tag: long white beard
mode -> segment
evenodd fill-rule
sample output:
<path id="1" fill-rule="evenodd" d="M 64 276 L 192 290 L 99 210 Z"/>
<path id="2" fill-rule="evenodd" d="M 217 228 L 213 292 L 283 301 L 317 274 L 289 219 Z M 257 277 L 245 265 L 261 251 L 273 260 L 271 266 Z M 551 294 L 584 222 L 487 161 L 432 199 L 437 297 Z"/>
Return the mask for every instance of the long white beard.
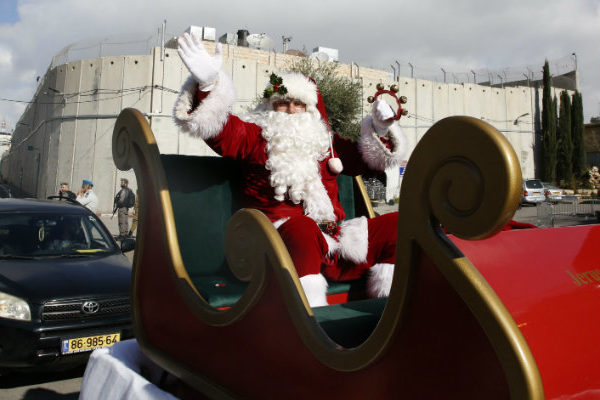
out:
<path id="1" fill-rule="evenodd" d="M 316 221 L 335 220 L 333 207 L 320 176 L 319 162 L 327 157 L 330 143 L 329 133 L 318 113 L 309 112 L 293 114 L 271 111 L 254 113 L 243 118 L 262 127 L 262 135 L 266 142 L 267 161 L 265 167 L 271 171 L 270 182 L 275 192 L 275 200 L 284 201 L 286 195 L 295 204 L 303 203 L 304 214 Z"/>

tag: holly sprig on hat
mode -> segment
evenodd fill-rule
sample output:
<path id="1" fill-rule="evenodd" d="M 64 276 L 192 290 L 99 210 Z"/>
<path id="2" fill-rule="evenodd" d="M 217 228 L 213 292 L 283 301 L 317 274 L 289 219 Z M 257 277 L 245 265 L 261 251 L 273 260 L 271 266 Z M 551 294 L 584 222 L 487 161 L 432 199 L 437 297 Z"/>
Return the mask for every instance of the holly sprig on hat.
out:
<path id="1" fill-rule="evenodd" d="M 270 81 L 271 87 L 266 88 L 263 93 L 263 97 L 268 99 L 276 93 L 283 96 L 288 93 L 287 89 L 283 84 L 283 79 L 279 76 L 274 73 L 270 74 Z"/>

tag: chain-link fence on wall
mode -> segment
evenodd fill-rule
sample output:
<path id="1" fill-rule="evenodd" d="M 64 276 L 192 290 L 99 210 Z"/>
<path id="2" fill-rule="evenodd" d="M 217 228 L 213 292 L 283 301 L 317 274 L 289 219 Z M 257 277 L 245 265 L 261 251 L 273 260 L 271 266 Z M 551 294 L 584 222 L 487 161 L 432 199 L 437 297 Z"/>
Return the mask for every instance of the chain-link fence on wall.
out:
<path id="1" fill-rule="evenodd" d="M 408 77 L 448 83 L 470 83 L 493 86 L 526 86 L 542 79 L 543 60 L 536 64 L 502 68 L 476 68 L 470 69 L 447 67 L 430 63 L 413 61 L 399 58 L 386 67 L 380 68 L 390 70 L 395 81 L 402 77 Z M 163 37 L 161 30 L 157 29 L 154 33 L 121 35 L 85 40 L 71 44 L 63 49 L 54 57 L 50 68 L 66 63 L 83 59 L 107 56 L 149 54 L 153 46 L 161 46 Z M 574 90 L 576 86 L 576 79 L 577 59 L 575 53 L 558 58 L 549 60 L 550 72 L 553 77 L 553 86 L 570 90 Z M 165 32 L 164 37 L 166 42 L 177 35 L 170 32 Z"/>
<path id="2" fill-rule="evenodd" d="M 84 59 L 109 56 L 134 55 L 146 55 L 150 54 L 153 47 L 162 46 L 162 34 L 159 30 L 154 33 L 121 35 L 108 37 L 91 39 L 78 42 L 69 45 L 54 56 L 51 64 L 50 69 L 63 64 Z M 166 32 L 164 36 L 166 42 L 176 35 Z"/>
<path id="3" fill-rule="evenodd" d="M 540 64 L 492 69 L 487 68 L 481 69 L 460 70 L 426 63 L 420 63 L 400 59 L 389 65 L 395 80 L 399 80 L 400 77 L 409 77 L 447 83 L 468 83 L 492 86 L 527 86 L 537 81 L 541 81 L 543 76 L 542 70 L 545 60 L 540 60 Z M 575 90 L 576 84 L 575 72 L 577 68 L 577 62 L 576 55 L 572 54 L 557 59 L 549 60 L 550 72 L 553 77 L 553 86 L 571 90 Z"/>

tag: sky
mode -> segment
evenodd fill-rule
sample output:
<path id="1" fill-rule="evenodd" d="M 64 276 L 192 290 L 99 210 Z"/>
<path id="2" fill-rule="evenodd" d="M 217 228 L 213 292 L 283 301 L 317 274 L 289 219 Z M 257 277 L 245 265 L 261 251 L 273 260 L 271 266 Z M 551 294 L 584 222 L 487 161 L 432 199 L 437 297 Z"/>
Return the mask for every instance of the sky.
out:
<path id="1" fill-rule="evenodd" d="M 321 46 L 339 49 L 341 62 L 392 71 L 390 64 L 400 63 L 401 76 L 410 76 L 408 62 L 418 71 L 437 71 L 443 69 L 466 75 L 472 70 L 513 71 L 541 71 L 545 58 L 559 65 L 574 65 L 576 58 L 584 104 L 585 123 L 590 117 L 600 115 L 600 0 L 506 0 L 502 2 L 475 0 L 434 1 L 374 0 L 363 2 L 309 0 L 280 2 L 261 0 L 248 1 L 150 0 L 0 0 L 0 121 L 5 120 L 13 128 L 37 88 L 37 76 L 43 76 L 55 55 L 72 43 L 91 43 L 107 37 L 119 37 L 155 35 L 163 20 L 167 19 L 167 33 L 178 35 L 191 25 L 216 27 L 217 36 L 244 28 L 253 33 L 265 33 L 273 39 L 279 52 L 282 48 L 281 36 L 292 37 L 288 48 L 308 49 Z"/>

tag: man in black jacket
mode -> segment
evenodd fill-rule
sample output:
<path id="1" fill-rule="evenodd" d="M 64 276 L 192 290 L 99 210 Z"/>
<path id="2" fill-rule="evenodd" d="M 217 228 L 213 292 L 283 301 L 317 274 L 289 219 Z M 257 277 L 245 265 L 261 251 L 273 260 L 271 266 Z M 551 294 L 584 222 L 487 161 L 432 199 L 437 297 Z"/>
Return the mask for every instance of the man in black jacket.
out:
<path id="1" fill-rule="evenodd" d="M 128 219 L 128 211 L 130 207 L 132 207 L 135 202 L 135 195 L 132 190 L 128 188 L 128 180 L 125 178 L 121 178 L 120 182 L 121 188 L 115 197 L 114 202 L 113 214 L 118 211 L 118 216 L 119 234 L 118 239 L 122 239 L 127 237 L 129 232 Z"/>
<path id="2" fill-rule="evenodd" d="M 64 198 L 68 198 L 72 200 L 75 200 L 77 196 L 76 196 L 74 192 L 70 191 L 69 184 L 63 181 L 60 185 L 60 189 L 58 195 L 59 197 Z"/>

